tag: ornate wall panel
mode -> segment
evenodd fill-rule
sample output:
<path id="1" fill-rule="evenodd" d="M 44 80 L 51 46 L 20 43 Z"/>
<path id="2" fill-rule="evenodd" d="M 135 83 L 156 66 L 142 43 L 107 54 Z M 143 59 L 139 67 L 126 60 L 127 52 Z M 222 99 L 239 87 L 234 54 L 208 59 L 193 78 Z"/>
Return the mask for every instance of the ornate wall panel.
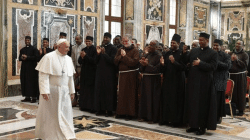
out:
<path id="1" fill-rule="evenodd" d="M 77 15 L 63 15 L 63 16 L 53 13 L 45 11 L 42 11 L 42 15 L 41 26 L 42 26 L 41 35 L 42 38 L 46 37 L 50 39 L 50 48 L 52 48 L 55 43 L 59 40 L 59 34 L 60 32 L 64 32 L 67 33 L 67 40 L 70 41 L 71 44 L 74 44 L 74 36 L 76 35 L 77 27 Z"/>
<path id="2" fill-rule="evenodd" d="M 243 31 L 244 29 L 244 12 L 234 11 L 232 12 L 230 12 L 229 15 L 227 23 L 228 27 L 227 26 L 228 31 Z"/>
<path id="3" fill-rule="evenodd" d="M 12 11 L 12 35 L 12 74 L 13 76 L 18 75 L 20 75 L 21 62 L 18 60 L 19 52 L 20 54 L 20 49 L 24 47 L 25 45 L 25 36 L 31 36 L 31 44 L 35 46 L 36 48 L 37 40 L 37 11 L 33 10 L 19 9 L 13 8 Z"/>
<path id="4" fill-rule="evenodd" d="M 233 43 L 233 40 L 236 40 L 234 41 L 239 40 L 243 40 L 243 34 L 237 33 L 230 33 L 232 34 L 228 34 L 228 38 L 227 39 L 229 44 Z"/>
<path id="5" fill-rule="evenodd" d="M 149 45 L 150 41 L 155 40 L 159 41 L 161 44 L 163 41 L 163 26 L 147 25 L 145 25 L 145 31 L 146 35 L 145 38 L 146 36 L 145 41 L 147 45 L 148 43 Z"/>
<path id="6" fill-rule="evenodd" d="M 222 14 L 221 17 L 221 36 L 224 36 L 225 29 L 224 25 L 225 27 L 225 14 Z"/>
<path id="7" fill-rule="evenodd" d="M 150 20 L 163 21 L 164 5 L 164 0 L 146 0 L 146 6 L 145 10 L 146 20 Z"/>
<path id="8" fill-rule="evenodd" d="M 77 7 L 77 0 L 42 0 L 42 4 L 43 6 L 56 7 L 61 8 L 76 9 Z"/>
<path id="9" fill-rule="evenodd" d="M 134 24 L 132 23 L 125 23 L 125 34 L 129 34 L 133 36 Z"/>
<path id="10" fill-rule="evenodd" d="M 98 1 L 96 0 L 81 0 L 81 11 L 93 12 L 97 13 L 98 7 Z"/>
<path id="11" fill-rule="evenodd" d="M 94 38 L 93 43 L 94 41 L 94 45 L 96 45 L 97 39 L 97 17 L 83 16 L 81 16 L 81 33 L 83 36 L 84 39 L 87 36 L 92 36 Z"/>
<path id="12" fill-rule="evenodd" d="M 125 20 L 134 20 L 134 0 L 125 0 Z"/>
<path id="13" fill-rule="evenodd" d="M 206 29 L 207 15 L 207 8 L 205 8 L 198 6 L 194 6 L 194 27 L 198 28 L 202 28 Z"/>
<path id="14" fill-rule="evenodd" d="M 28 4 L 32 4 L 37 5 L 37 1 L 39 0 L 12 0 L 12 2 L 17 3 Z"/>
<path id="15" fill-rule="evenodd" d="M 180 5 L 179 20 L 179 27 L 186 27 L 187 12 L 187 0 L 180 0 Z"/>
<path id="16" fill-rule="evenodd" d="M 179 29 L 179 34 L 181 37 L 181 41 L 182 39 L 185 43 L 186 35 L 185 37 L 186 33 L 186 29 Z"/>

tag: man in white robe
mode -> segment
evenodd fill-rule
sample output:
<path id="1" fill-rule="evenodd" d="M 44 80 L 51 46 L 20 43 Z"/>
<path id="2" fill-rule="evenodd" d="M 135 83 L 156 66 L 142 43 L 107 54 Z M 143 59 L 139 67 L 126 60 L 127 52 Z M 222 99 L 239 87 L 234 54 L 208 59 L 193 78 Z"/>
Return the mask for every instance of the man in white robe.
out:
<path id="1" fill-rule="evenodd" d="M 57 50 L 54 51 L 45 55 L 38 64 L 36 68 L 39 72 L 39 84 L 40 94 L 39 105 L 37 115 L 35 135 L 39 138 L 43 140 L 61 140 L 76 139 L 75 135 L 73 123 L 73 113 L 71 104 L 71 100 L 73 100 L 75 91 L 73 77 L 73 75 L 75 72 L 72 60 L 67 54 L 68 53 L 70 44 L 66 39 L 60 39 L 57 43 L 58 45 Z"/>

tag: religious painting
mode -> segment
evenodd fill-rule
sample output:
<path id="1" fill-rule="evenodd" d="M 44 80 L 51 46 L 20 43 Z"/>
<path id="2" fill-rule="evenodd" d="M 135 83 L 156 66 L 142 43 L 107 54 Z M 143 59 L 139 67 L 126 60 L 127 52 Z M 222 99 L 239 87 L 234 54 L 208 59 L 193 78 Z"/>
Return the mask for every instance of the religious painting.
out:
<path id="1" fill-rule="evenodd" d="M 232 34 L 228 34 L 228 41 L 229 45 L 236 41 L 237 40 L 243 40 L 243 34 L 237 33 L 230 33 Z M 234 45 L 234 44 L 233 43 L 233 45 Z"/>
<path id="2" fill-rule="evenodd" d="M 76 34 L 77 28 L 77 15 L 68 15 L 68 14 L 63 16 L 53 13 L 45 11 L 42 11 L 42 24 L 41 37 L 44 38 L 49 38 L 50 42 L 49 43 L 49 47 L 52 48 L 53 48 L 54 44 L 59 40 L 59 36 L 60 32 L 64 32 L 67 34 L 67 38 L 66 38 L 71 44 L 74 43 L 74 38 L 73 38 L 77 33 Z"/>
<path id="3" fill-rule="evenodd" d="M 181 37 L 181 39 L 184 43 L 185 41 L 186 29 L 179 29 L 179 34 Z"/>
<path id="4" fill-rule="evenodd" d="M 12 74 L 13 76 L 18 75 L 20 75 L 21 63 L 18 59 L 20 51 L 25 45 L 25 36 L 31 36 L 31 46 L 32 44 L 35 48 L 36 47 L 37 41 L 37 11 L 33 10 L 19 9 L 13 8 L 12 11 L 12 35 Z"/>
<path id="5" fill-rule="evenodd" d="M 125 34 L 131 34 L 129 35 L 133 36 L 133 32 L 134 24 L 132 23 L 125 23 Z"/>
<path id="6" fill-rule="evenodd" d="M 201 28 L 202 28 L 206 29 L 207 15 L 207 8 L 200 7 L 198 6 L 194 6 L 194 27 Z"/>
<path id="7" fill-rule="evenodd" d="M 164 0 L 146 0 L 146 9 L 145 7 L 146 11 L 145 9 L 146 20 L 162 21 L 163 21 L 164 5 Z"/>
<path id="8" fill-rule="evenodd" d="M 125 20 L 134 20 L 134 0 L 126 0 L 125 3 Z"/>
<path id="9" fill-rule="evenodd" d="M 81 0 L 81 11 L 92 12 L 97 13 L 98 7 L 98 0 Z"/>
<path id="10" fill-rule="evenodd" d="M 227 21 L 228 29 L 227 27 L 228 31 L 243 31 L 244 29 L 244 12 L 234 11 L 233 12 L 229 12 L 228 23 Z"/>
<path id="11" fill-rule="evenodd" d="M 94 38 L 93 42 L 95 46 L 97 42 L 97 17 L 83 16 L 81 18 L 81 33 L 84 39 L 85 38 L 87 37 L 85 36 L 92 36 Z"/>
<path id="12" fill-rule="evenodd" d="M 160 42 L 158 43 L 162 43 L 163 41 L 163 26 L 161 25 L 162 26 L 152 25 L 146 25 L 145 29 L 146 31 L 145 30 L 146 36 L 145 35 L 146 39 L 145 37 L 145 43 L 148 44 L 153 40 L 156 40 Z"/>
<path id="13" fill-rule="evenodd" d="M 76 0 L 42 0 L 42 2 L 43 6 L 56 7 L 61 8 L 76 9 L 77 5 L 76 4 Z"/>
<path id="14" fill-rule="evenodd" d="M 187 0 L 182 0 L 180 1 L 180 5 L 179 20 L 179 27 L 186 27 L 187 12 Z"/>
<path id="15" fill-rule="evenodd" d="M 12 0 L 12 2 L 16 3 L 29 4 L 33 5 L 37 5 L 37 0 Z"/>

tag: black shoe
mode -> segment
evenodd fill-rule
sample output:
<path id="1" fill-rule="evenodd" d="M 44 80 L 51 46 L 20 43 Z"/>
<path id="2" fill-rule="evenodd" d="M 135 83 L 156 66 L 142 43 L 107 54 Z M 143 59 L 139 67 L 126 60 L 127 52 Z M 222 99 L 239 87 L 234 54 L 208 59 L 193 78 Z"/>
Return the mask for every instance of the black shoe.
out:
<path id="1" fill-rule="evenodd" d="M 199 131 L 196 132 L 196 135 L 204 135 L 206 133 L 206 129 L 205 128 L 201 128 L 197 130 Z"/>
<path id="2" fill-rule="evenodd" d="M 132 117 L 128 115 L 127 115 L 125 119 L 125 121 L 133 120 L 132 119 Z"/>
<path id="3" fill-rule="evenodd" d="M 26 98 L 22 100 L 20 101 L 22 102 L 31 102 L 31 98 Z"/>
<path id="4" fill-rule="evenodd" d="M 102 114 L 102 112 L 98 111 L 96 114 L 96 116 L 101 116 Z"/>
<path id="5" fill-rule="evenodd" d="M 239 111 L 238 116 L 243 116 L 244 114 L 244 112 L 243 111 Z"/>
<path id="6" fill-rule="evenodd" d="M 220 117 L 217 122 L 217 124 L 221 124 L 222 120 L 222 117 Z"/>
<path id="7" fill-rule="evenodd" d="M 29 102 L 32 103 L 36 103 L 36 99 L 33 99 Z"/>
<path id="8" fill-rule="evenodd" d="M 198 131 L 198 128 L 190 128 L 186 129 L 186 132 L 189 133 Z"/>
<path id="9" fill-rule="evenodd" d="M 112 111 L 107 111 L 105 115 L 105 117 L 108 117 L 113 115 Z"/>

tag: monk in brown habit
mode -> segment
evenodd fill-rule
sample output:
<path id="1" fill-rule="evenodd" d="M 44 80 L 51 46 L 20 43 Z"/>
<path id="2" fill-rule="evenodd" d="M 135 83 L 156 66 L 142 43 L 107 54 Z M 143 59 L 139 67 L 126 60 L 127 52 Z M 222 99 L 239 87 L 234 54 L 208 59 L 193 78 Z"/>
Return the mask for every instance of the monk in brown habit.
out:
<path id="1" fill-rule="evenodd" d="M 119 115 L 126 115 L 126 120 L 128 120 L 137 115 L 137 109 L 138 103 L 137 99 L 138 95 L 137 96 L 138 75 L 139 71 L 138 67 L 139 59 L 139 52 L 137 48 L 133 45 L 131 41 L 132 39 L 131 35 L 125 35 L 122 40 L 122 42 L 124 46 L 119 49 L 115 57 L 114 62 L 119 67 L 118 84 L 118 98 L 116 114 Z"/>

